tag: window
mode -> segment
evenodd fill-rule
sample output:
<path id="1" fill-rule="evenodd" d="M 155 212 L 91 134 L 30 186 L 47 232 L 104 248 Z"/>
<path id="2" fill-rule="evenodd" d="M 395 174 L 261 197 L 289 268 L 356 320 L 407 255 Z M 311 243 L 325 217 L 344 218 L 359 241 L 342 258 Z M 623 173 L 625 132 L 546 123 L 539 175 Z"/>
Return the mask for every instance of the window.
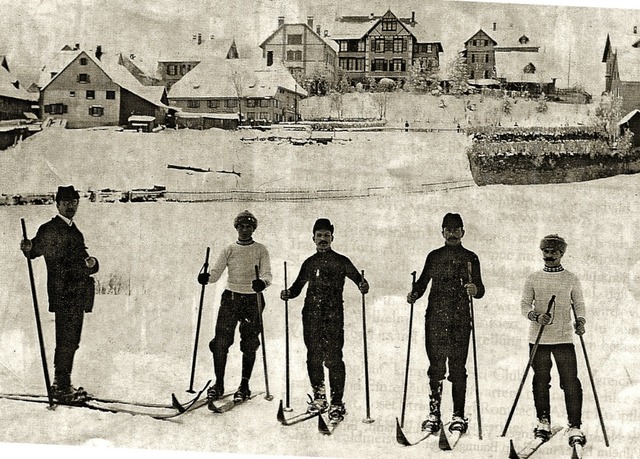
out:
<path id="1" fill-rule="evenodd" d="M 67 105 L 66 105 L 60 103 L 56 104 L 45 105 L 45 113 L 56 114 L 62 114 L 67 113 Z"/>
<path id="2" fill-rule="evenodd" d="M 269 120 L 269 113 L 267 112 L 260 112 L 260 119 Z"/>
<path id="3" fill-rule="evenodd" d="M 344 40 L 342 41 L 340 41 L 340 52 L 344 52 L 348 51 L 348 42 Z"/>
<path id="4" fill-rule="evenodd" d="M 228 108 L 236 108 L 237 106 L 237 100 L 235 99 L 229 99 L 225 100 L 225 107 Z"/>
<path id="5" fill-rule="evenodd" d="M 278 99 L 274 99 L 273 102 L 273 107 L 276 108 L 280 108 L 280 101 Z"/>
<path id="6" fill-rule="evenodd" d="M 208 108 L 218 108 L 219 106 L 219 100 L 210 100 L 207 102 Z"/>
<path id="7" fill-rule="evenodd" d="M 384 52 L 384 38 L 380 38 L 380 37 L 374 39 L 374 52 Z"/>
<path id="8" fill-rule="evenodd" d="M 405 39 L 400 37 L 396 37 L 393 41 L 393 51 L 397 53 L 402 52 L 406 50 L 406 41 Z"/>
<path id="9" fill-rule="evenodd" d="M 383 59 L 374 59 L 372 62 L 372 71 L 386 71 L 387 69 L 387 61 Z"/>
<path id="10" fill-rule="evenodd" d="M 254 99 L 247 99 L 246 104 L 247 107 L 251 107 L 252 108 L 256 106 L 256 100 Z"/>
<path id="11" fill-rule="evenodd" d="M 69 93 L 69 97 L 74 97 L 76 96 L 76 92 L 74 91 L 70 91 Z"/>
<path id="12" fill-rule="evenodd" d="M 397 23 L 396 19 L 392 18 L 383 18 L 382 23 L 382 30 L 385 31 L 396 31 L 397 29 Z"/>
<path id="13" fill-rule="evenodd" d="M 294 51 L 290 50 L 288 51 L 287 52 L 287 60 L 290 61 L 302 61 L 302 51 Z"/>
<path id="14" fill-rule="evenodd" d="M 432 53 L 433 51 L 433 45 L 431 44 L 427 44 L 426 47 L 426 52 L 428 53 Z"/>
<path id="15" fill-rule="evenodd" d="M 91 106 L 89 109 L 89 115 L 95 117 L 100 117 L 104 115 L 104 108 L 103 106 L 99 106 L 95 105 L 97 106 Z"/>
<path id="16" fill-rule="evenodd" d="M 392 64 L 393 68 L 391 69 L 394 71 L 405 71 L 406 69 L 406 61 L 402 59 L 393 59 Z"/>
<path id="17" fill-rule="evenodd" d="M 260 99 L 260 104 L 259 106 L 263 108 L 271 106 L 270 105 L 270 100 L 268 99 Z"/>
<path id="18" fill-rule="evenodd" d="M 116 98 L 116 91 L 112 91 L 108 90 L 106 92 L 106 99 L 109 100 L 115 100 Z"/>
<path id="19" fill-rule="evenodd" d="M 80 65 L 84 66 L 88 65 L 88 59 L 83 57 L 84 58 L 80 58 L 79 63 L 80 61 Z"/>
<path id="20" fill-rule="evenodd" d="M 83 73 L 78 74 L 77 82 L 79 83 L 88 83 L 90 82 L 90 78 L 89 74 Z"/>
<path id="21" fill-rule="evenodd" d="M 167 75 L 171 75 L 172 76 L 177 75 L 178 71 L 178 66 L 174 64 L 171 64 L 167 66 Z"/>
<path id="22" fill-rule="evenodd" d="M 188 108 L 199 108 L 200 106 L 200 101 L 198 100 L 188 100 L 187 103 Z"/>
<path id="23" fill-rule="evenodd" d="M 247 119 L 252 120 L 256 119 L 255 118 L 255 112 L 247 112 Z"/>
<path id="24" fill-rule="evenodd" d="M 87 90 L 86 93 L 86 99 L 95 99 L 95 91 L 93 90 Z"/>
<path id="25" fill-rule="evenodd" d="M 489 63 L 489 54 L 485 54 L 485 63 Z"/>
<path id="26" fill-rule="evenodd" d="M 291 34 L 287 35 L 287 44 L 292 45 L 301 45 L 302 43 L 302 35 L 300 34 Z"/>
<path id="27" fill-rule="evenodd" d="M 394 46 L 394 39 L 390 37 L 385 39 L 384 50 L 386 52 L 393 52 Z"/>

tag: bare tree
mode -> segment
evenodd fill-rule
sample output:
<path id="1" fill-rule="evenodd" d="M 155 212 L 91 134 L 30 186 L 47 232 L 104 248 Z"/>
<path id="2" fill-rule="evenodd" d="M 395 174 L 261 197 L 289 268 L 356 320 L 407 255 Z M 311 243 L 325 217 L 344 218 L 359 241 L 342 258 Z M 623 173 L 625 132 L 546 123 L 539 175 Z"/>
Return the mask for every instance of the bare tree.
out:
<path id="1" fill-rule="evenodd" d="M 241 103 L 244 96 L 244 85 L 245 87 L 244 81 L 245 79 L 243 74 L 238 69 L 234 69 L 230 77 L 233 84 L 237 99 L 238 109 L 239 123 L 242 123 Z"/>

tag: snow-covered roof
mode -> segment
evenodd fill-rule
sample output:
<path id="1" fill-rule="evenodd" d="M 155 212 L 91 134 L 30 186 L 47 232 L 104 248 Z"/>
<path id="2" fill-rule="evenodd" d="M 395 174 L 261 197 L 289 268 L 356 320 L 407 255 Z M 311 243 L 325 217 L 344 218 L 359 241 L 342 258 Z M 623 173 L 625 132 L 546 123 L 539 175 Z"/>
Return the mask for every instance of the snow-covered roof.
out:
<path id="1" fill-rule="evenodd" d="M 279 87 L 306 97 L 308 93 L 297 84 L 290 72 L 278 60 L 268 67 L 263 60 L 253 59 L 213 59 L 202 62 L 188 73 L 179 81 L 172 86 L 170 93 L 170 99 L 185 98 L 191 99 L 219 97 L 237 97 L 236 84 L 239 84 L 243 97 L 273 97 Z"/>
<path id="2" fill-rule="evenodd" d="M 2 55 L 0 61 L 1 65 L 0 66 L 0 97 L 6 97 L 16 99 L 25 100 L 33 102 L 37 102 L 39 97 L 37 93 L 30 93 L 20 86 L 16 77 L 7 69 L 8 65 L 5 66 L 6 62 L 6 58 Z M 15 87 L 17 83 L 19 87 Z"/>
<path id="3" fill-rule="evenodd" d="M 308 32 L 327 45 L 331 47 L 334 51 L 338 52 L 338 46 L 333 39 L 333 37 L 324 37 L 316 33 L 307 23 L 300 22 L 298 23 L 286 23 L 280 26 L 267 37 L 259 46 L 263 48 L 272 37 L 277 34 L 279 30 L 288 26 L 299 26 L 306 28 Z"/>
<path id="4" fill-rule="evenodd" d="M 505 79 L 512 82 L 545 83 L 551 83 L 553 79 L 558 79 L 560 75 L 544 53 L 536 52 L 500 52 L 495 54 L 495 64 L 497 77 Z M 535 68 L 535 73 L 530 73 L 525 72 L 525 68 L 532 66 Z"/>
<path id="5" fill-rule="evenodd" d="M 156 62 L 199 62 L 204 60 L 220 58 L 227 58 L 228 53 L 233 49 L 237 50 L 239 57 L 243 57 L 236 45 L 235 39 L 217 38 L 207 38 L 203 37 L 203 41 L 200 45 L 193 43 L 178 50 L 166 50 L 162 51 L 160 56 Z"/>
<path id="6" fill-rule="evenodd" d="M 639 109 L 635 109 L 630 112 L 617 123 L 619 126 L 627 123 L 633 118 L 637 115 L 640 114 L 640 110 Z"/>
<path id="7" fill-rule="evenodd" d="M 631 48 L 626 50 L 618 50 L 616 58 L 619 75 L 621 81 L 630 82 L 640 82 L 640 49 Z"/>

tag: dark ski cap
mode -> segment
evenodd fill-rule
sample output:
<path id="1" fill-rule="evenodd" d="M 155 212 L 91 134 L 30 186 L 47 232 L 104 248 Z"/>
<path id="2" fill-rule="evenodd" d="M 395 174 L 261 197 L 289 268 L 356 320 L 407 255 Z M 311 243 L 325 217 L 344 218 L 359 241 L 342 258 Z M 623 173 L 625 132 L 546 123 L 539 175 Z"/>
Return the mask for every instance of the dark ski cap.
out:
<path id="1" fill-rule="evenodd" d="M 59 186 L 56 195 L 56 203 L 60 203 L 62 201 L 69 201 L 80 198 L 79 193 L 75 189 L 73 185 L 68 186 Z"/>
<path id="2" fill-rule="evenodd" d="M 236 228 L 242 223 L 248 223 L 254 227 L 254 231 L 256 229 L 258 224 L 256 217 L 252 213 L 247 210 L 241 212 L 235 217 L 234 222 L 234 228 Z"/>
<path id="3" fill-rule="evenodd" d="M 323 230 L 329 230 L 333 235 L 334 231 L 334 227 L 331 223 L 329 219 L 323 218 L 318 218 L 314 224 L 313 229 L 313 233 L 314 235 L 316 231 Z"/>
<path id="4" fill-rule="evenodd" d="M 540 245 L 540 249 L 543 250 L 546 248 L 556 249 L 563 253 L 566 251 L 567 245 L 566 241 L 563 238 L 556 234 L 551 234 L 546 236 L 541 240 Z"/>
<path id="5" fill-rule="evenodd" d="M 463 221 L 460 215 L 456 213 L 448 213 L 444 216 L 442 224 L 442 228 L 463 228 Z"/>

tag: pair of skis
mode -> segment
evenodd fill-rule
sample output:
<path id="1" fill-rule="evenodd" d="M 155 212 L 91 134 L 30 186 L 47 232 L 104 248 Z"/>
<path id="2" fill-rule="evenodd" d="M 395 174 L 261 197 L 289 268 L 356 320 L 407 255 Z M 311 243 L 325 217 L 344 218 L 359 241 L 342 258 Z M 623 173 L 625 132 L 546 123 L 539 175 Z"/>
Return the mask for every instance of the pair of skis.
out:
<path id="1" fill-rule="evenodd" d="M 277 420 L 284 426 L 292 426 L 312 419 L 318 417 L 318 431 L 325 435 L 332 435 L 335 429 L 340 425 L 341 421 L 336 421 L 332 420 L 327 423 L 323 417 L 324 412 L 317 411 L 311 412 L 304 412 L 287 418 L 284 413 L 283 403 L 281 399 L 277 415 Z"/>
<path id="2" fill-rule="evenodd" d="M 535 438 L 527 443 L 520 451 L 516 451 L 513 440 L 510 440 L 510 446 L 509 459 L 527 459 L 534 455 L 535 452 L 543 445 L 548 442 L 559 433 L 565 429 L 558 427 L 552 428 L 551 437 L 547 440 L 539 438 Z M 571 459 L 582 459 L 582 453 L 583 445 L 579 443 L 574 443 L 571 447 Z"/>
<path id="3" fill-rule="evenodd" d="M 405 434 L 400 424 L 400 422 L 396 417 L 396 439 L 398 443 L 404 446 L 414 446 L 436 435 L 439 435 L 439 439 L 438 444 L 440 449 L 444 451 L 450 451 L 454 449 L 458 443 L 460 439 L 464 434 L 460 431 L 455 431 L 447 433 L 448 429 L 449 423 L 442 425 L 439 431 L 427 431 L 420 437 L 414 441 L 410 441 Z"/>

